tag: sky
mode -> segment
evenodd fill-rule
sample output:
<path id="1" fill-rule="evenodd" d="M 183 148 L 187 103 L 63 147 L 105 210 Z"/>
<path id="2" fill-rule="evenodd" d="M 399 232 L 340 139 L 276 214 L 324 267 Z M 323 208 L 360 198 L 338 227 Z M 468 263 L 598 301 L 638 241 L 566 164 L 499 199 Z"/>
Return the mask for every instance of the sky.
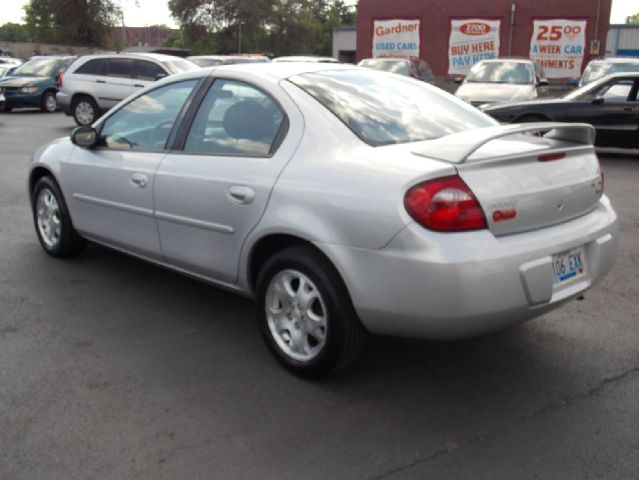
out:
<path id="1" fill-rule="evenodd" d="M 176 29 L 177 25 L 170 15 L 167 0 L 121 0 L 115 0 L 116 4 L 120 4 L 124 12 L 124 18 L 126 26 L 142 26 L 160 24 L 165 24 Z M 624 23 L 627 16 L 639 12 L 639 2 L 636 0 L 612 0 L 611 23 Z M 22 23 L 21 19 L 24 13 L 22 8 L 29 0 L 14 0 L 12 1 L 4 1 L 3 5 L 0 9 L 0 25 L 9 22 Z"/>

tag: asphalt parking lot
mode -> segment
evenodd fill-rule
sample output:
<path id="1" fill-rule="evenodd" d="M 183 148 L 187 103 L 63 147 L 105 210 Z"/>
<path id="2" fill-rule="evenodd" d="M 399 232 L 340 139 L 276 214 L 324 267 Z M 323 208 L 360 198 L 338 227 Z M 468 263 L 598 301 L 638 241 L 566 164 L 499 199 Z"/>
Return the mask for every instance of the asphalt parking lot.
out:
<path id="1" fill-rule="evenodd" d="M 38 145 L 71 132 L 74 120 L 61 114 L 18 111 L 0 116 L 0 479 L 393 479 L 637 479 L 639 465 L 639 155 L 602 155 L 606 189 L 621 218 L 620 254 L 613 272 L 581 301 L 508 331 L 460 342 L 446 343 L 373 338 L 361 363 L 323 382 L 306 382 L 288 374 L 271 358 L 258 333 L 252 302 L 98 246 L 90 246 L 82 256 L 69 262 L 53 259 L 41 250 L 32 227 L 26 187 L 28 159 Z"/>

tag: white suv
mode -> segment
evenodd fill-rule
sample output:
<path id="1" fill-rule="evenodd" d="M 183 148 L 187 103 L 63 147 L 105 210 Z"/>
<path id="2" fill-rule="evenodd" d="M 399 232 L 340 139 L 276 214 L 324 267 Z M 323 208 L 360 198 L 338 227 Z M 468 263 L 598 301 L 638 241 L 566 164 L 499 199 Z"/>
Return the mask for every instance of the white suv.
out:
<path id="1" fill-rule="evenodd" d="M 122 100 L 147 85 L 171 74 L 200 69 L 194 63 L 175 56 L 146 53 L 126 53 L 124 54 L 106 54 L 82 56 L 73 63 L 59 80 L 60 88 L 56 96 L 59 105 L 66 115 L 73 116 L 77 124 L 81 126 L 90 125 L 103 114 Z"/>

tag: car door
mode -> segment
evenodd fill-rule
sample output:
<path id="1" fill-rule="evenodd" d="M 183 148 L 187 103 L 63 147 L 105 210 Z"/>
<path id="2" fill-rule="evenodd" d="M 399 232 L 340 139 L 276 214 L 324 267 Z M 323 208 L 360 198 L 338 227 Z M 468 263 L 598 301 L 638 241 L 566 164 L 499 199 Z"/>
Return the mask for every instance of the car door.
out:
<path id="1" fill-rule="evenodd" d="M 265 210 L 270 193 L 278 176 L 293 153 L 301 137 L 303 122 L 301 115 L 288 96 L 274 96 L 251 82 L 251 76 L 238 74 L 235 78 L 217 78 L 208 91 L 197 111 L 180 152 L 172 151 L 165 157 L 156 174 L 154 194 L 157 221 L 163 253 L 166 261 L 188 271 L 230 284 L 237 280 L 238 262 L 244 239 L 256 224 Z"/>
<path id="2" fill-rule="evenodd" d="M 105 109 L 109 109 L 133 93 L 138 89 L 134 87 L 135 80 L 133 77 L 133 70 L 134 64 L 132 59 L 122 58 L 109 58 L 106 65 L 106 71 L 104 76 L 96 80 L 96 92 L 100 105 Z"/>
<path id="3" fill-rule="evenodd" d="M 62 162 L 62 176 L 65 191 L 70 193 L 67 199 L 75 227 L 87 237 L 149 257 L 161 259 L 161 251 L 153 211 L 153 184 L 156 171 L 167 151 L 166 145 L 169 134 L 181 110 L 197 84 L 197 80 L 187 80 L 162 86 L 136 98 L 110 115 L 102 122 L 99 135 L 102 140 L 97 146 L 91 149 L 76 147 L 69 158 Z"/>
<path id="4" fill-rule="evenodd" d="M 591 91 L 569 106 L 566 115 L 566 120 L 572 122 L 583 122 L 592 124 L 597 130 L 596 144 L 600 146 L 627 147 L 639 144 L 637 140 L 639 121 L 639 113 L 636 100 L 639 80 L 631 78 L 617 77 L 607 82 L 599 88 Z"/>

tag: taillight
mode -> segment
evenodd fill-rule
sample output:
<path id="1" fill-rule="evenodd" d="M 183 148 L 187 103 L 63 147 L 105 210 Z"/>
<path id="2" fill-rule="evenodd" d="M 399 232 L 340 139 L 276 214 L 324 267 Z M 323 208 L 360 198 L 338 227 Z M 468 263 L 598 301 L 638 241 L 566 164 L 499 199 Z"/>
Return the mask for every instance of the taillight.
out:
<path id="1" fill-rule="evenodd" d="M 63 80 L 64 72 L 60 72 L 58 75 L 58 87 L 61 88 L 62 88 L 63 84 Z"/>
<path id="2" fill-rule="evenodd" d="M 483 210 L 473 193 L 459 176 L 450 176 L 424 182 L 409 189 L 404 198 L 404 204 L 407 211 L 419 224 L 431 230 L 449 232 L 473 230 L 488 228 Z"/>
<path id="3" fill-rule="evenodd" d="M 604 192 L 604 173 L 601 167 L 601 165 L 598 161 L 598 166 L 597 171 L 599 175 L 599 181 L 595 183 L 595 187 L 596 193 L 597 193 L 601 196 Z"/>

